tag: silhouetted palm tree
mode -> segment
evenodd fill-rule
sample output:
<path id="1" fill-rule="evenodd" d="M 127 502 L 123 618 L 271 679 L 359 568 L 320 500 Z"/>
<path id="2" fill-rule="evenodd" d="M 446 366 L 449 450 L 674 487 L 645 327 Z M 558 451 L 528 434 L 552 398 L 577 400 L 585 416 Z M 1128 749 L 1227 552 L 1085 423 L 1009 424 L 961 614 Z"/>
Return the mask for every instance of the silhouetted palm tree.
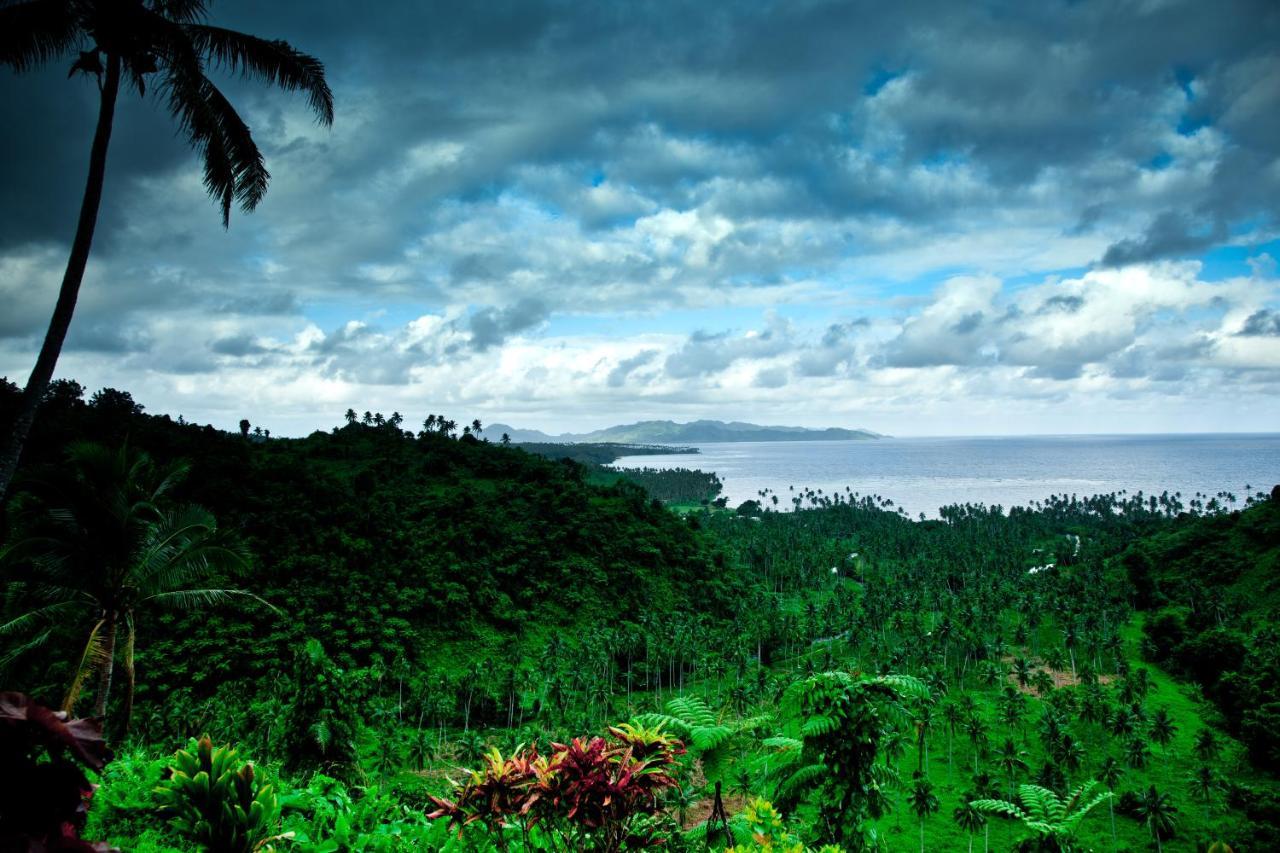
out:
<path id="1" fill-rule="evenodd" d="M 1106 786 L 1109 791 L 1114 791 L 1124 774 L 1124 769 L 1118 760 L 1112 756 L 1107 756 L 1103 761 L 1098 772 L 1098 780 Z M 1108 801 L 1109 808 L 1113 851 L 1117 846 L 1114 806 L 1113 800 Z"/>
<path id="2" fill-rule="evenodd" d="M 21 72 L 80 50 L 70 72 L 95 76 L 100 92 L 98 120 L 90 152 L 88 175 L 75 235 L 51 322 L 0 459 L 0 499 L 7 492 L 40 401 L 44 398 L 69 327 L 92 244 L 103 189 L 107 155 L 121 81 L 144 95 L 149 78 L 185 136 L 204 159 L 204 188 L 220 203 L 225 228 L 234 201 L 246 212 L 254 209 L 268 190 L 269 172 L 246 124 L 205 72 L 209 65 L 307 94 L 311 107 L 323 124 L 332 124 L 334 103 L 320 62 L 280 40 L 267 40 L 203 23 L 207 2 L 195 0 L 0 0 L 0 63 Z"/>
<path id="3" fill-rule="evenodd" d="M 66 624 L 81 617 L 92 624 L 63 707 L 71 712 L 89 672 L 96 671 L 97 685 L 94 714 L 102 717 L 106 712 L 120 630 L 125 631 L 122 664 L 126 677 L 125 726 L 127 731 L 133 696 L 133 657 L 137 613 L 157 607 L 189 608 L 217 603 L 235 596 L 258 598 L 241 590 L 204 587 L 210 577 L 243 564 L 242 552 L 219 537 L 214 516 L 197 506 L 162 507 L 163 498 L 186 471 L 180 466 L 158 469 L 145 454 L 126 448 L 113 449 L 91 443 L 78 443 L 69 449 L 68 464 L 53 478 L 32 483 L 33 499 L 24 503 L 18 522 L 24 534 L 14 548 L 18 563 L 27 569 L 5 592 L 14 604 L 23 603 L 25 613 L 0 626 L 0 636 L 27 631 L 43 624 Z"/>
<path id="4" fill-rule="evenodd" d="M 1172 799 L 1169 795 L 1160 793 L 1152 784 L 1141 796 L 1135 810 L 1135 814 L 1145 825 L 1155 841 L 1158 851 L 1162 851 L 1162 838 L 1172 835 L 1176 824 L 1177 809 L 1173 804 Z"/>
<path id="5" fill-rule="evenodd" d="M 933 790 L 933 785 L 922 775 L 917 772 L 908 795 L 910 808 L 919 820 L 921 853 L 925 851 L 924 830 L 924 824 L 927 817 L 940 809 L 940 803 Z"/>
<path id="6" fill-rule="evenodd" d="M 969 853 L 972 853 L 973 845 L 973 834 L 979 829 L 983 828 L 987 821 L 985 815 L 972 806 L 967 798 L 962 798 L 961 804 L 954 809 L 953 818 L 956 824 L 965 831 L 968 838 L 968 845 Z"/>

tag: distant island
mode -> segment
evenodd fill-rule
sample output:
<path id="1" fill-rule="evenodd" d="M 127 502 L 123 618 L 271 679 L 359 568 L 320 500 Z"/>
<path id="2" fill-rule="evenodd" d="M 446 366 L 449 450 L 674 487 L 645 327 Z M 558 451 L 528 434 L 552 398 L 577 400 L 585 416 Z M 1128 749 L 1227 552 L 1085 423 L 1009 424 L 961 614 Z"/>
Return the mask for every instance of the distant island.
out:
<path id="1" fill-rule="evenodd" d="M 837 441 L 878 439 L 884 436 L 868 430 L 836 428 L 817 429 L 787 426 L 763 426 L 749 423 L 700 420 L 684 424 L 663 420 L 620 425 L 581 434 L 566 433 L 558 435 L 550 435 L 538 430 L 519 429 L 503 424 L 490 424 L 485 432 L 492 435 L 507 434 L 512 442 L 565 444 L 598 443 L 680 445 L 732 442 L 760 442 L 833 440 Z"/>

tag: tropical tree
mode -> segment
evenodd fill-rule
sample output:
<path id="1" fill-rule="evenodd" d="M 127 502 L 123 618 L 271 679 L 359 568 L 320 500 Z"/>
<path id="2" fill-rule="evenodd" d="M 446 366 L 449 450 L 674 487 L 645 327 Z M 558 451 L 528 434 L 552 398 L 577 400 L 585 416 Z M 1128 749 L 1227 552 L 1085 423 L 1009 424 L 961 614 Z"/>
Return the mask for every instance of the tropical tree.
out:
<path id="1" fill-rule="evenodd" d="M 783 739 L 798 743 L 799 749 L 790 749 L 794 768 L 778 787 L 780 798 L 795 803 L 801 795 L 817 789 L 821 832 L 837 844 L 861 830 L 864 817 L 880 817 L 883 812 L 882 774 L 873 766 L 886 730 L 906 723 L 908 716 L 902 702 L 909 700 L 923 701 L 929 698 L 929 689 L 917 678 L 895 675 L 868 678 L 840 671 L 819 673 L 792 684 L 783 695 L 781 705 L 788 728 Z"/>
<path id="2" fill-rule="evenodd" d="M 1015 796 L 1015 774 L 1020 771 L 1025 771 L 1029 768 L 1025 759 L 1026 751 L 1020 750 L 1012 738 L 1006 738 L 1002 744 L 997 748 L 995 758 L 996 763 L 1007 775 L 1009 782 L 1010 796 Z"/>
<path id="3" fill-rule="evenodd" d="M 1020 785 L 1016 800 L 979 799 L 972 802 L 973 807 L 982 813 L 1006 816 L 1020 821 L 1033 842 L 1038 842 L 1053 849 L 1068 851 L 1074 848 L 1074 834 L 1080 822 L 1094 807 L 1114 796 L 1110 791 L 1089 797 L 1097 782 L 1090 781 L 1079 785 L 1065 798 L 1053 791 L 1036 785 Z"/>
<path id="4" fill-rule="evenodd" d="M 1135 809 L 1135 814 L 1147 828 L 1156 844 L 1158 852 L 1162 850 L 1162 839 L 1171 836 L 1176 826 L 1176 809 L 1170 796 L 1159 792 L 1153 784 L 1140 797 Z"/>
<path id="5" fill-rule="evenodd" d="M 44 397 L 69 328 L 91 248 L 103 190 L 108 150 L 121 83 L 144 95 L 149 84 L 161 97 L 183 134 L 204 160 L 204 188 L 220 205 L 225 228 L 234 202 L 245 212 L 254 210 L 266 193 L 270 176 L 248 126 L 205 72 L 211 66 L 306 94 L 313 111 L 325 126 L 333 122 L 333 100 L 320 62 L 280 40 L 267 40 L 204 23 L 207 1 L 197 0 L 0 0 L 0 62 L 21 72 L 79 51 L 70 73 L 95 77 L 99 91 L 99 110 L 78 223 L 52 318 L 0 458 L 0 498 L 6 495 L 37 409 Z"/>
<path id="6" fill-rule="evenodd" d="M 979 757 L 986 754 L 988 742 L 987 727 L 980 717 L 975 714 L 968 719 L 965 724 L 965 729 L 971 743 L 973 751 L 974 773 L 978 772 Z"/>
<path id="7" fill-rule="evenodd" d="M 1197 758 L 1206 764 L 1213 762 L 1218 756 L 1220 752 L 1220 743 L 1212 730 L 1206 728 L 1201 730 L 1197 736 L 1193 749 Z"/>
<path id="8" fill-rule="evenodd" d="M 1145 767 L 1150 756 L 1150 749 L 1141 737 L 1135 735 L 1128 740 L 1125 749 L 1126 761 L 1129 767 L 1135 769 L 1140 769 Z"/>
<path id="9" fill-rule="evenodd" d="M 79 697 L 87 674 L 96 672 L 95 716 L 105 716 L 121 631 L 125 637 L 120 661 L 126 678 L 124 725 L 128 727 L 134 691 L 134 656 L 137 620 L 144 611 L 159 607 L 193 609 L 239 597 L 263 601 L 247 591 L 206 586 L 211 578 L 244 565 L 243 551 L 220 535 L 213 515 L 193 505 L 166 506 L 165 497 L 187 470 L 180 465 L 158 468 L 147 455 L 126 446 L 114 449 L 88 442 L 70 446 L 67 466 L 51 478 L 31 482 L 31 494 L 23 497 L 18 519 L 22 535 L 11 553 L 20 571 L 6 592 L 7 605 L 22 612 L 0 626 L 0 636 L 84 620 L 91 626 L 62 707 L 70 713 Z"/>
<path id="10" fill-rule="evenodd" d="M 1124 774 L 1124 769 L 1120 762 L 1113 756 L 1107 756 L 1102 763 L 1098 772 L 1098 780 L 1113 793 Z M 1117 847 L 1117 838 L 1115 822 L 1114 798 L 1108 800 L 1113 849 Z"/>
<path id="11" fill-rule="evenodd" d="M 1219 787 L 1219 781 L 1217 775 L 1209 765 L 1202 765 L 1189 779 L 1189 789 L 1192 795 L 1204 803 L 1206 821 L 1209 817 L 1213 796 Z"/>
<path id="12" fill-rule="evenodd" d="M 963 801 L 953 810 L 953 819 L 958 826 L 965 831 L 968 837 L 968 851 L 972 853 L 973 847 L 973 835 L 987 823 L 987 819 L 983 813 L 974 807 L 972 803 L 967 801 Z"/>
<path id="13" fill-rule="evenodd" d="M 1163 751 L 1175 737 L 1177 729 L 1167 709 L 1161 708 L 1155 711 L 1149 724 L 1149 734 L 1152 741 L 1160 745 Z"/>
<path id="14" fill-rule="evenodd" d="M 917 817 L 919 822 L 921 853 L 925 851 L 924 834 L 924 827 L 926 818 L 940 810 L 939 800 L 934 792 L 932 783 L 922 775 L 917 772 L 908 796 L 909 804 L 912 811 Z"/>

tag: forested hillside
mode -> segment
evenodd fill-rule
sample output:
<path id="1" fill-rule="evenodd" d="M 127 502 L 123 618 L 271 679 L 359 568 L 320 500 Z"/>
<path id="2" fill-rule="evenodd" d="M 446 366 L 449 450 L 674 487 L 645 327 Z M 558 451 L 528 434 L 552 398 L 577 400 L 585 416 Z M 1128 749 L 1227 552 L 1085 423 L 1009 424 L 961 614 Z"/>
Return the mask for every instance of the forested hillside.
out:
<path id="1" fill-rule="evenodd" d="M 376 415 L 301 439 L 271 438 L 246 421 L 237 434 L 146 415 L 121 391 L 84 395 L 63 382 L 43 407 L 5 523 L 2 685 L 83 716 L 102 711 L 117 758 L 101 767 L 86 834 L 128 849 L 473 850 L 619 850 L 634 847 L 772 849 L 960 850 L 975 841 L 995 850 L 1192 850 L 1219 841 L 1248 852 L 1280 845 L 1276 750 L 1276 556 L 1280 551 L 1280 500 L 1269 494 L 1055 496 L 1028 508 L 945 506 L 936 521 L 912 521 L 883 497 L 800 490 L 727 509 L 669 510 L 633 483 L 593 484 L 589 468 L 527 453 L 435 416 L 411 433 L 399 415 Z M 254 801 L 206 826 L 198 815 L 242 795 Z M 28 720 L 26 700 L 5 697 L 0 718 Z M 223 780 L 211 795 L 191 781 L 204 769 Z M 54 760 L 101 763 L 94 748 Z M 214 829 L 249 846 L 217 847 Z"/>

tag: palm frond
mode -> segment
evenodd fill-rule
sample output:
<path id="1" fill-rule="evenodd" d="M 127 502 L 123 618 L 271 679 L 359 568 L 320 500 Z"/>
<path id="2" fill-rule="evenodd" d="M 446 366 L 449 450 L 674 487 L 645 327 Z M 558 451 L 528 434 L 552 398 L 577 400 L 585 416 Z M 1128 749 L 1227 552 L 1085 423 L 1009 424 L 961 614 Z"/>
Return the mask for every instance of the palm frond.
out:
<path id="1" fill-rule="evenodd" d="M 666 707 L 668 713 L 685 721 L 690 727 L 707 726 L 717 726 L 718 720 L 716 715 L 703 699 L 695 696 L 682 696 L 674 698 L 667 702 Z"/>
<path id="2" fill-rule="evenodd" d="M 723 725 L 715 725 L 711 726 L 696 726 L 691 733 L 691 744 L 697 752 L 710 752 L 722 745 L 733 735 L 733 731 L 730 727 Z"/>
<path id="3" fill-rule="evenodd" d="M 785 799 L 799 794 L 821 781 L 826 776 L 826 769 L 820 762 L 800 767 L 779 784 L 774 795 L 780 799 Z"/>
<path id="4" fill-rule="evenodd" d="M 237 597 L 249 598 L 265 606 L 276 613 L 280 613 L 279 608 L 257 595 L 241 589 L 184 589 L 153 594 L 141 600 L 179 609 L 190 610 L 205 606 L 210 606 L 223 603 Z"/>
<path id="5" fill-rule="evenodd" d="M 107 655 L 100 632 L 106 620 L 100 620 L 95 624 L 90 633 L 83 650 L 72 682 L 64 698 L 62 710 L 68 713 L 72 712 L 82 690 L 85 678 L 95 665 L 105 662 Z"/>
<path id="6" fill-rule="evenodd" d="M 68 614 L 85 606 L 87 601 L 73 599 L 58 601 L 37 607 L 10 620 L 0 625 L 0 637 L 24 632 L 42 623 L 56 623 L 65 619 Z"/>
<path id="7" fill-rule="evenodd" d="M 243 213 L 252 212 L 266 195 L 270 179 L 263 155 L 253 139 L 249 128 L 220 90 L 206 78 L 205 95 L 211 114 L 216 117 L 234 177 L 234 195 Z M 228 217 L 224 206 L 224 226 Z"/>
<path id="8" fill-rule="evenodd" d="M 655 728 L 660 726 L 667 732 L 682 740 L 686 740 L 691 734 L 690 728 L 685 721 L 672 715 L 657 713 L 644 713 L 632 717 L 631 724 L 646 728 Z"/>
<path id="9" fill-rule="evenodd" d="M 207 0 L 153 0 L 152 5 L 153 10 L 169 20 L 181 23 L 195 23 L 205 19 L 207 12 Z"/>
<path id="10" fill-rule="evenodd" d="M 231 72 L 260 78 L 287 91 L 301 91 L 307 95 L 310 106 L 324 125 L 331 125 L 334 117 L 333 96 L 325 78 L 323 64 L 316 58 L 298 51 L 283 40 L 268 40 L 227 29 L 201 24 L 188 24 L 183 28 L 197 51 Z"/>
<path id="11" fill-rule="evenodd" d="M 64 55 L 80 42 L 81 33 L 71 4 L 57 0 L 28 0 L 24 2 L 0 4 L 0 64 L 7 65 L 20 73 Z"/>
<path id="12" fill-rule="evenodd" d="M 979 799 L 969 802 L 975 809 L 985 814 L 995 814 L 1014 818 L 1028 823 L 1032 818 L 1016 804 L 1008 801 L 991 799 Z"/>

